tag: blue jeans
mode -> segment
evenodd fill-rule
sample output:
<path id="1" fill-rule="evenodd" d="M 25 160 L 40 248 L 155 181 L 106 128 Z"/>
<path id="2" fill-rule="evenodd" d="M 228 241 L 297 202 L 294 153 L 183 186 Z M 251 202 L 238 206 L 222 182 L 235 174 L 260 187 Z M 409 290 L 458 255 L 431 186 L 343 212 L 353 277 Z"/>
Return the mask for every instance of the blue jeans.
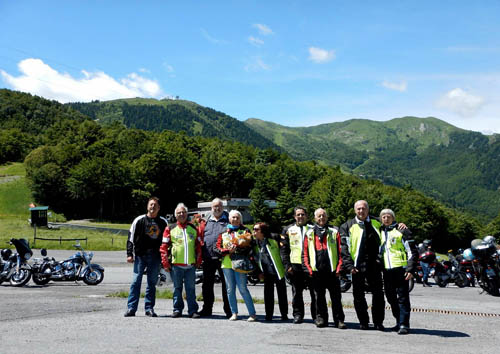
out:
<path id="1" fill-rule="evenodd" d="M 237 272 L 232 269 L 224 268 L 223 271 L 227 289 L 227 293 L 231 311 L 234 315 L 238 313 L 238 309 L 236 295 L 236 285 L 246 305 L 249 315 L 252 316 L 256 314 L 254 305 L 253 300 L 247 287 L 247 274 Z"/>
<path id="2" fill-rule="evenodd" d="M 422 267 L 423 275 L 423 283 L 427 284 L 430 271 L 430 267 L 429 263 L 424 262 L 420 261 L 421 267 Z"/>
<path id="3" fill-rule="evenodd" d="M 144 271 L 146 268 L 147 282 L 147 286 L 145 296 L 145 311 L 153 310 L 155 305 L 156 289 L 156 284 L 158 280 L 159 270 L 161 260 L 159 252 L 149 253 L 142 256 L 135 256 L 133 271 L 133 277 L 127 302 L 127 308 L 135 312 L 137 311 L 140 295 L 141 285 Z"/>
<path id="4" fill-rule="evenodd" d="M 186 293 L 186 297 L 188 308 L 188 314 L 191 315 L 198 311 L 198 305 L 196 301 L 195 286 L 195 272 L 196 270 L 194 266 L 188 268 L 184 268 L 173 264 L 171 274 L 174 285 L 173 304 L 173 312 L 177 312 L 181 313 L 184 307 L 184 303 L 182 295 L 183 283 L 185 288 Z"/>

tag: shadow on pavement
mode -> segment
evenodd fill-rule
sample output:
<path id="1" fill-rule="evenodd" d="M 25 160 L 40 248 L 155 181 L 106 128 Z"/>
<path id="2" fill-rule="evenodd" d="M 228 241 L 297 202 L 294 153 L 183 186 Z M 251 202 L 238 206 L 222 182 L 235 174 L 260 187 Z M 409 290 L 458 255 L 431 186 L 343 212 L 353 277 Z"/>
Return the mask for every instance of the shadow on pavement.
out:
<path id="1" fill-rule="evenodd" d="M 411 328 L 410 333 L 411 334 L 418 334 L 436 336 L 441 337 L 452 338 L 469 337 L 471 336 L 466 333 L 456 331 L 446 330 L 433 330 L 421 328 Z"/>

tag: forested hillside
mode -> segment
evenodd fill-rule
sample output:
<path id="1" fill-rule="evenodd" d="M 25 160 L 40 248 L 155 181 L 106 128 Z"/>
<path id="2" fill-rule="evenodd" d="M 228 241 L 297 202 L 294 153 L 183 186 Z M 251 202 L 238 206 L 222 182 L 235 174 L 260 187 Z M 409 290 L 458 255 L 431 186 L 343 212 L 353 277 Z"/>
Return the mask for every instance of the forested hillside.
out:
<path id="1" fill-rule="evenodd" d="M 300 160 L 316 159 L 328 165 L 339 165 L 345 170 L 364 177 L 378 179 L 385 183 L 400 186 L 409 185 L 451 206 L 469 211 L 484 221 L 488 221 L 497 215 L 500 208 L 500 135 L 486 136 L 476 132 L 466 131 L 434 118 L 425 118 L 405 117 L 383 122 L 357 119 L 311 127 L 290 128 L 255 119 L 246 120 L 246 124 L 255 129 L 280 146 L 293 157 Z"/>
<path id="2" fill-rule="evenodd" d="M 38 143 L 25 158 L 26 173 L 35 201 L 71 218 L 93 218 L 128 221 L 144 211 L 146 200 L 151 195 L 160 196 L 163 214 L 171 213 L 179 201 L 195 207 L 197 200 L 209 200 L 215 197 L 249 197 L 253 198 L 252 213 L 259 220 L 268 221 L 276 231 L 292 220 L 293 207 L 299 203 L 305 205 L 311 214 L 316 207 L 324 207 L 331 217 L 331 223 L 338 225 L 354 215 L 353 204 L 357 199 L 368 199 L 374 216 L 383 208 L 390 207 L 396 212 L 397 218 L 411 228 L 417 240 L 432 238 L 437 249 L 444 251 L 452 247 L 465 246 L 485 230 L 498 231 L 498 218 L 484 228 L 472 217 L 445 206 L 410 187 L 398 188 L 385 185 L 379 181 L 362 179 L 346 173 L 337 167 L 331 167 L 311 161 L 295 161 L 285 154 L 271 149 L 261 149 L 240 143 L 173 132 L 168 130 L 160 132 L 128 128 L 121 124 L 103 125 L 55 102 L 45 100 L 25 94 L 7 92 L 0 103 L 0 111 L 18 112 L 20 122 L 31 129 L 13 128 L 23 132 L 30 132 Z M 35 105 L 54 113 L 54 117 L 42 117 L 30 113 Z M 264 199 L 276 199 L 279 206 L 271 211 L 264 204 Z M 15 120 L 2 117 L 0 128 L 14 125 Z"/>
<path id="3" fill-rule="evenodd" d="M 160 132 L 164 130 L 169 130 L 179 132 L 184 131 L 189 136 L 217 137 L 226 140 L 237 141 L 260 148 L 271 148 L 279 150 L 278 146 L 238 120 L 223 113 L 197 104 L 193 102 L 183 100 L 165 99 L 160 100 L 136 98 L 137 99 L 125 99 L 102 102 L 80 103 L 70 103 L 69 106 L 94 119 L 105 125 L 115 122 L 123 123 L 127 127 Z"/>

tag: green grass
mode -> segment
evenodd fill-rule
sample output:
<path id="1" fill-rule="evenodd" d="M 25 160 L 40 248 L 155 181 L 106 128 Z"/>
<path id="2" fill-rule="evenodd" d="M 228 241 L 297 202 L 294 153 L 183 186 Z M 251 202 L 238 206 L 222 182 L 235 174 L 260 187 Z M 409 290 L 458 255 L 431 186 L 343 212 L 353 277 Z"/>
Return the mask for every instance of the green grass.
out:
<path id="1" fill-rule="evenodd" d="M 23 163 L 17 162 L 15 163 L 9 163 L 0 167 L 0 177 L 3 176 L 23 176 L 23 178 L 26 174 L 25 168 Z"/>
<path id="2" fill-rule="evenodd" d="M 25 176 L 21 178 L 7 183 L 0 183 L 0 217 L 10 216 L 8 217 L 17 216 L 25 219 L 29 217 L 29 205 L 32 201 L 31 194 L 26 184 Z"/>
<path id="3" fill-rule="evenodd" d="M 106 232 L 102 232 L 65 228 L 57 229 L 37 228 L 37 237 L 55 239 L 52 241 L 46 241 L 36 240 L 36 245 L 33 245 L 34 237 L 34 230 L 29 224 L 27 218 L 0 217 L 0 245 L 4 245 L 12 238 L 24 238 L 29 240 L 31 247 L 53 249 L 74 249 L 73 245 L 76 241 L 64 241 L 64 239 L 87 238 L 87 243 L 80 241 L 83 248 L 90 250 L 104 250 L 108 251 L 117 250 L 124 250 L 126 246 L 127 237 L 122 235 L 116 235 Z M 63 239 L 60 243 L 59 238 Z"/>

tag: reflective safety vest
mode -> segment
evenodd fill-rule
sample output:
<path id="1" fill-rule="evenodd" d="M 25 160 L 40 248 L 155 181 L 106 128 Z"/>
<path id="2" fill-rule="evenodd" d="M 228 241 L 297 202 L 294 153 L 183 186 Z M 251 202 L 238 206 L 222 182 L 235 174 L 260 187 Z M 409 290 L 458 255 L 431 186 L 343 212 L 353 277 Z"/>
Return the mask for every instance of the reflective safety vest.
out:
<path id="1" fill-rule="evenodd" d="M 289 239 L 290 251 L 290 262 L 293 264 L 302 264 L 302 255 L 304 238 L 306 234 L 310 227 L 310 225 L 297 226 L 296 224 L 288 228 L 287 233 Z"/>
<path id="2" fill-rule="evenodd" d="M 192 225 L 188 224 L 185 229 L 178 226 L 173 227 L 170 231 L 172 264 L 196 264 L 195 245 L 197 235 L 197 231 Z"/>
<path id="3" fill-rule="evenodd" d="M 267 238 L 266 243 L 266 247 L 267 251 L 271 257 L 273 264 L 275 270 L 280 280 L 284 278 L 285 272 L 284 267 L 280 256 L 280 252 L 278 244 L 276 240 Z M 255 249 L 256 254 L 260 255 L 260 248 L 257 242 Z M 260 257 L 258 257 L 258 263 L 259 267 L 263 272 L 263 268 L 262 266 Z"/>
<path id="4" fill-rule="evenodd" d="M 365 229 L 360 227 L 359 223 L 354 223 L 349 230 L 349 235 L 347 244 L 349 248 L 349 252 L 354 262 L 354 267 L 358 267 L 358 263 L 359 248 L 361 241 Z M 380 238 L 380 231 L 381 223 L 374 218 L 370 218 L 371 225 L 379 236 Z"/>
<path id="5" fill-rule="evenodd" d="M 384 230 L 380 233 L 382 249 L 381 250 L 383 256 L 385 269 L 390 269 L 400 267 L 406 267 L 408 264 L 408 257 L 403 238 L 403 234 L 395 228 L 388 231 Z"/>
<path id="6" fill-rule="evenodd" d="M 327 238 L 327 248 L 331 269 L 335 274 L 338 263 L 339 258 L 337 240 L 338 230 L 335 228 L 328 227 Z M 314 230 L 312 227 L 307 233 L 306 237 L 308 238 L 308 253 L 310 266 L 313 271 L 317 271 L 316 264 L 316 258 L 315 237 Z"/>
<path id="7" fill-rule="evenodd" d="M 227 249 L 234 238 L 237 238 L 238 235 L 242 235 L 248 231 L 244 229 L 240 229 L 236 231 L 227 231 L 222 234 L 222 248 Z M 230 255 L 228 254 L 224 256 L 222 261 L 221 268 L 225 268 L 232 269 L 232 265 Z"/>

